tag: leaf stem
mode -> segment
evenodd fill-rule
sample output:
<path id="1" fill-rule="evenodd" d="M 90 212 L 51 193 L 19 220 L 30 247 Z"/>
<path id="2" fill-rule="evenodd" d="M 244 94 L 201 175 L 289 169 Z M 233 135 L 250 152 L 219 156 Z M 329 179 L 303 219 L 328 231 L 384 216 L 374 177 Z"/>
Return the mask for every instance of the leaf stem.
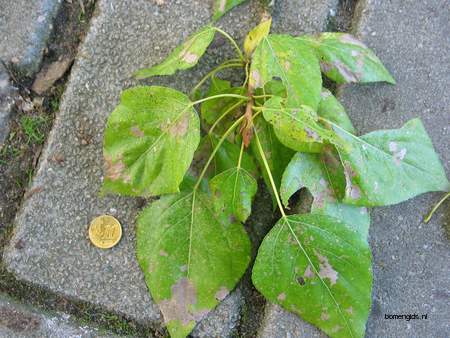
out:
<path id="1" fill-rule="evenodd" d="M 228 109 L 215 121 L 211 127 L 208 132 L 208 134 L 209 136 L 216 127 L 217 127 L 218 123 L 224 119 L 226 115 L 227 115 L 232 111 L 244 103 L 244 101 L 240 100 L 242 101 L 239 101 Z"/>
<path id="2" fill-rule="evenodd" d="M 217 27 L 211 27 L 215 30 L 227 38 L 232 44 L 234 46 L 241 61 L 244 61 L 244 57 L 242 52 L 234 39 L 227 33 L 221 29 Z"/>
<path id="3" fill-rule="evenodd" d="M 211 100 L 224 97 L 228 97 L 239 98 L 243 100 L 248 100 L 250 99 L 246 96 L 235 94 L 218 94 L 220 95 L 216 95 L 208 97 L 192 102 L 191 101 L 191 106 L 210 100 Z"/>
<path id="4" fill-rule="evenodd" d="M 241 122 L 245 117 L 245 115 L 243 115 L 233 123 L 223 135 L 218 142 L 200 174 L 198 179 L 193 189 L 195 191 L 196 191 L 200 184 L 212 160 L 220 147 L 225 140 L 228 136 Z"/>
<path id="5" fill-rule="evenodd" d="M 238 60 L 233 63 L 229 62 L 228 61 L 223 63 L 205 75 L 191 91 L 190 96 L 192 96 L 195 92 L 198 89 L 211 77 L 221 70 L 228 68 L 240 67 L 244 65 L 241 63 L 236 63 L 240 61 Z"/>
<path id="6" fill-rule="evenodd" d="M 265 94 L 263 95 L 253 95 L 253 98 L 260 98 L 273 97 L 274 95 Z"/>
<path id="7" fill-rule="evenodd" d="M 443 202 L 450 197 L 450 192 L 448 192 L 433 208 L 430 212 L 426 217 L 424 220 L 424 223 L 428 223 L 437 209 L 438 209 Z"/>
<path id="8" fill-rule="evenodd" d="M 260 142 L 256 129 L 254 129 L 254 133 L 257 146 L 261 157 L 271 185 L 273 191 L 279 208 L 283 218 L 287 218 L 285 213 L 278 193 L 277 188 L 275 183 L 271 172 L 265 155 Z"/>

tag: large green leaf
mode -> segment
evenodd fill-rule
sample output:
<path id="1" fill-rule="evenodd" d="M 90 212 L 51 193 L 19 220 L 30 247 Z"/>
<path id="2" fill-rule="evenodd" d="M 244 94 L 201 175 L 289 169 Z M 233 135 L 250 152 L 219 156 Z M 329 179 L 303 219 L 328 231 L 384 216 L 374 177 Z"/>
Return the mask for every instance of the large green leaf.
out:
<path id="1" fill-rule="evenodd" d="M 422 193 L 433 191 L 448 191 L 450 187 L 443 168 L 423 125 L 419 119 L 414 119 L 407 122 L 401 129 L 375 131 L 360 137 L 356 137 L 335 124 L 330 122 L 338 136 L 347 142 L 350 146 L 345 149 L 338 148 L 339 153 L 345 175 L 346 185 L 344 202 L 357 205 L 374 206 L 389 205 L 399 203 Z"/>
<path id="2" fill-rule="evenodd" d="M 224 113 L 226 115 L 217 126 L 214 131 L 221 134 L 230 126 L 236 115 L 240 110 L 240 106 L 245 105 L 245 100 L 233 97 L 222 97 L 220 98 L 208 100 L 202 103 L 200 109 L 202 120 L 209 126 L 213 125 Z M 242 87 L 232 87 L 230 81 L 228 81 L 213 77 L 209 88 L 206 97 L 209 97 L 222 94 L 233 94 L 244 95 L 246 90 Z"/>
<path id="3" fill-rule="evenodd" d="M 245 222 L 251 212 L 251 207 L 254 195 L 256 194 L 257 188 L 257 182 L 244 168 L 236 167 L 227 170 L 214 177 L 210 181 L 210 186 L 212 194 L 219 197 L 217 201 L 221 202 L 218 213 L 222 212 L 225 217 L 231 217 L 232 221 L 236 219 L 242 222 Z"/>
<path id="4" fill-rule="evenodd" d="M 311 214 L 303 215 L 292 215 L 282 218 L 278 222 L 265 238 L 260 246 L 253 270 L 252 279 L 256 288 L 269 300 L 280 305 L 318 327 L 331 337 L 364 337 L 365 325 L 370 309 L 372 280 L 370 251 L 367 243 L 353 228 L 330 216 Z"/>
<path id="5" fill-rule="evenodd" d="M 254 122 L 255 126 L 255 130 L 258 135 L 262 148 L 266 158 L 275 183 L 278 189 L 280 187 L 282 175 L 285 169 L 293 155 L 294 151 L 286 147 L 279 141 L 274 132 L 272 126 L 265 121 L 262 117 L 257 117 Z M 259 164 L 260 168 L 264 168 L 264 162 L 259 152 L 256 142 L 251 142 L 250 146 L 253 154 Z M 270 180 L 265 169 L 263 169 L 261 172 L 266 185 L 271 188 Z M 275 204 L 274 195 L 273 200 Z"/>
<path id="6" fill-rule="evenodd" d="M 382 81 L 395 84 L 395 81 L 375 54 L 361 42 L 351 35 L 346 33 L 324 33 L 314 36 L 305 36 L 297 38 L 301 45 L 310 44 L 317 52 L 321 59 L 320 64 L 322 70 L 325 75 L 332 80 L 338 83 L 348 83 L 357 82 L 364 83 Z"/>
<path id="7" fill-rule="evenodd" d="M 241 223 L 231 221 L 230 217 L 224 217 L 219 208 L 223 201 L 200 191 L 164 196 L 145 209 L 138 219 L 137 232 L 137 258 L 154 301 L 159 305 L 169 332 L 172 337 L 186 337 L 191 331 L 197 322 L 206 316 L 235 286 L 245 271 L 250 260 L 250 241 Z"/>
<path id="8" fill-rule="evenodd" d="M 341 182 L 330 179 L 332 176 L 324 162 L 318 154 L 296 153 L 291 160 L 284 173 L 281 181 L 280 194 L 282 200 L 285 206 L 288 206 L 290 197 L 301 188 L 308 188 L 314 199 L 311 207 L 311 211 L 317 214 L 323 214 L 332 216 L 343 221 L 348 225 L 351 226 L 360 233 L 363 239 L 367 239 L 370 217 L 368 211 L 365 207 L 359 207 L 340 203 L 338 199 L 339 195 L 339 191 L 345 189 L 345 187 L 335 187 Z"/>
<path id="9" fill-rule="evenodd" d="M 214 11 L 213 20 L 217 20 L 223 16 L 226 13 L 236 6 L 246 1 L 247 0 L 215 0 L 214 5 Z"/>
<path id="10" fill-rule="evenodd" d="M 331 130 L 327 129 L 319 124 L 317 113 L 308 106 L 304 105 L 295 105 L 291 108 L 284 98 L 276 97 L 272 97 L 263 105 L 263 115 L 266 120 L 273 125 L 274 130 L 277 137 L 284 145 L 296 151 L 315 152 L 319 152 L 322 148 L 324 142 L 330 142 L 334 143 L 338 141 Z"/>
<path id="11" fill-rule="evenodd" d="M 349 132 L 354 134 L 355 130 L 352 124 L 350 119 L 347 114 L 344 107 L 328 89 L 323 88 L 321 94 L 321 100 L 318 107 L 317 114 L 333 122 Z"/>
<path id="12" fill-rule="evenodd" d="M 178 70 L 183 70 L 188 69 L 196 65 L 198 61 L 203 55 L 213 39 L 216 31 L 213 26 L 206 26 L 199 31 L 193 34 L 181 45 L 175 48 L 167 58 L 161 63 L 153 67 L 139 70 L 134 74 L 138 79 L 142 79 L 158 75 L 172 75 Z"/>
<path id="13" fill-rule="evenodd" d="M 200 137 L 199 119 L 188 97 L 182 93 L 170 88 L 141 86 L 125 90 L 122 94 L 120 103 L 111 114 L 108 120 L 104 136 L 104 154 L 106 169 L 104 184 L 105 190 L 127 195 L 140 196 L 151 196 L 176 192 L 192 160 L 194 152 L 198 145 Z"/>
<path id="14" fill-rule="evenodd" d="M 269 35 L 262 40 L 253 54 L 250 72 L 250 86 L 254 88 L 260 88 L 270 81 L 275 78 L 280 78 L 287 90 L 287 95 L 289 102 L 307 105 L 316 110 L 318 106 L 322 84 L 319 62 L 316 56 L 309 46 L 305 44 L 301 44 L 294 38 L 288 35 Z"/>

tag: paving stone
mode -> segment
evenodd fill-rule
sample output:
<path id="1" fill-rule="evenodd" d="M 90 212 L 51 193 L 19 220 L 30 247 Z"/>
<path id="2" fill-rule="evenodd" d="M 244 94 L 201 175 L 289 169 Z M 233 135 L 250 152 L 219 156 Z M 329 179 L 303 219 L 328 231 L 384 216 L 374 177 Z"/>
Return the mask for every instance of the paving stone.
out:
<path id="1" fill-rule="evenodd" d="M 13 87 L 10 81 L 9 76 L 4 66 L 0 62 L 0 150 L 9 132 L 9 122 L 14 101 L 14 97 L 16 93 L 16 88 Z"/>
<path id="2" fill-rule="evenodd" d="M 14 235 L 4 257 L 7 266 L 18 278 L 66 296 L 95 304 L 150 326 L 157 327 L 161 325 L 160 312 L 150 298 L 134 254 L 134 219 L 142 204 L 141 200 L 114 196 L 99 197 L 102 172 L 102 132 L 106 118 L 117 102 L 122 89 L 136 83 L 129 76 L 136 69 L 154 64 L 164 58 L 170 50 L 184 40 L 186 36 L 209 21 L 212 9 L 202 1 L 176 2 L 158 5 L 153 1 L 143 0 L 137 1 L 99 0 L 98 9 L 71 73 L 70 80 L 46 148 L 43 153 L 36 176 L 31 187 L 35 193 L 25 201 L 17 218 Z M 207 318 L 194 330 L 194 336 L 230 336 L 238 324 L 240 307 L 243 302 L 241 292 L 237 289 Z M 90 245 L 86 235 L 87 226 L 92 218 L 105 213 L 115 215 L 123 224 L 124 236 L 119 245 L 108 251 L 99 250 Z M 219 52 L 218 47 L 225 46 L 225 40 L 218 38 L 210 49 L 209 54 L 194 71 L 148 82 L 173 86 L 186 92 L 202 77 L 208 68 L 219 63 L 225 55 L 231 55 L 233 48 L 227 48 L 225 53 Z M 258 22 L 261 9 L 255 0 L 226 16 L 220 25 L 241 41 L 248 30 Z M 286 20 L 295 21 L 291 16 L 300 17 L 298 13 L 307 10 L 304 6 L 294 6 L 295 1 L 288 1 L 290 12 L 281 12 L 275 16 L 275 23 Z M 329 1 L 327 6 L 317 6 L 317 12 L 308 12 L 311 17 L 320 17 L 324 21 L 330 6 L 336 1 Z M 323 25 L 312 27 L 310 22 L 303 21 L 292 25 L 292 29 L 317 30 Z M 20 250 L 14 244 L 20 240 Z"/>
<path id="3" fill-rule="evenodd" d="M 448 173 L 449 169 L 450 151 L 449 133 L 450 99 L 447 92 L 450 84 L 450 68 L 443 65 L 450 65 L 450 56 L 447 49 L 450 33 L 450 8 L 447 1 L 384 1 L 366 0 L 359 2 L 356 12 L 356 34 L 374 50 L 397 80 L 396 87 L 383 84 L 361 86 L 355 85 L 339 88 L 340 95 L 356 127 L 362 134 L 377 129 L 398 128 L 410 119 L 419 115 L 431 137 Z M 390 208 L 378 208 L 373 211 L 370 238 L 374 259 L 374 283 L 372 312 L 369 318 L 366 337 L 445 337 L 450 331 L 449 317 L 450 273 L 450 247 L 448 237 L 450 210 L 444 206 L 426 226 L 420 221 L 433 204 L 440 198 L 440 194 L 430 193 Z M 265 318 L 259 333 L 261 337 L 326 337 L 319 330 L 275 305 L 267 305 Z M 428 320 L 384 320 L 385 314 L 415 314 L 428 314 Z"/>
<path id="4" fill-rule="evenodd" d="M 0 59 L 7 63 L 11 62 L 21 71 L 26 75 L 30 76 L 38 70 L 42 57 L 43 53 L 52 30 L 52 23 L 60 7 L 62 0 L 36 0 L 32 1 L 26 0 L 0 0 Z"/>
<path id="5" fill-rule="evenodd" d="M 58 313 L 49 313 L 20 304 L 4 295 L 0 294 L 0 337 L 17 338 L 94 338 L 119 337 L 115 335 L 107 333 L 92 326 L 81 325 L 74 320 L 69 315 Z"/>
<path id="6" fill-rule="evenodd" d="M 445 167 L 447 174 L 450 173 L 450 97 L 447 92 L 450 84 L 450 57 L 448 46 L 450 34 L 450 6 L 447 0 L 412 1 L 383 1 L 365 0 L 358 5 L 356 28 L 357 34 L 374 50 L 392 73 L 397 82 L 396 86 L 381 84 L 373 86 L 350 86 L 342 90 L 342 97 L 356 127 L 362 133 L 385 128 L 399 128 L 407 121 L 415 117 L 421 118 Z M 375 209 L 372 214 L 373 218 L 370 233 L 370 241 L 374 258 L 374 279 L 373 306 L 367 329 L 367 337 L 445 337 L 450 331 L 450 278 L 450 251 L 449 232 L 450 208 L 443 206 L 429 224 L 422 224 L 422 218 L 443 194 L 430 193 L 392 207 Z M 428 320 L 385 320 L 385 314 L 410 314 L 428 314 Z"/>

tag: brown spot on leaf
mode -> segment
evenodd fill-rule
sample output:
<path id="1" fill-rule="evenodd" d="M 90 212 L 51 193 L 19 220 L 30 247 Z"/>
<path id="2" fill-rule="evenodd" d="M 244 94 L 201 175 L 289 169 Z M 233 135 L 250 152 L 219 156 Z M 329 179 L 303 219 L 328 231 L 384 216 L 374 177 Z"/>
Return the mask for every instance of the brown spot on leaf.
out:
<path id="1" fill-rule="evenodd" d="M 347 43 L 352 44 L 358 46 L 362 48 L 367 48 L 365 44 L 360 41 L 350 34 L 342 34 L 340 38 L 340 41 L 344 43 Z"/>
<path id="2" fill-rule="evenodd" d="M 286 299 L 286 295 L 284 292 L 282 293 L 277 296 L 277 300 L 281 302 L 285 300 Z"/>
<path id="3" fill-rule="evenodd" d="M 164 257 L 168 257 L 168 253 L 165 251 L 164 250 L 160 250 L 159 255 Z"/>
<path id="4" fill-rule="evenodd" d="M 132 126 L 130 130 L 133 136 L 134 135 L 136 137 L 144 137 L 145 135 L 143 131 L 137 126 Z"/>
<path id="5" fill-rule="evenodd" d="M 313 278 L 314 276 L 314 272 L 312 270 L 310 265 L 308 265 L 304 273 L 304 277 L 307 278 Z"/>
<path id="6" fill-rule="evenodd" d="M 358 200 L 361 196 L 361 191 L 359 187 L 357 185 L 353 183 L 353 179 L 356 175 L 351 165 L 348 161 L 344 161 L 344 172 L 346 183 L 346 195 L 352 199 Z"/>
<path id="7" fill-rule="evenodd" d="M 220 12 L 224 12 L 225 10 L 225 8 L 227 0 L 221 0 L 219 4 L 219 10 Z"/>
<path id="8" fill-rule="evenodd" d="M 226 298 L 226 297 L 229 293 L 229 289 L 223 286 L 216 292 L 215 297 L 218 301 L 221 301 Z"/>
<path id="9" fill-rule="evenodd" d="M 334 327 L 330 330 L 332 331 L 330 332 L 335 333 L 341 330 L 342 328 L 342 327 L 338 325 Z"/>
<path id="10" fill-rule="evenodd" d="M 183 137 L 187 132 L 189 125 L 189 115 L 185 114 L 181 119 L 169 127 L 168 132 L 171 135 L 175 137 Z"/>
<path id="11" fill-rule="evenodd" d="M 198 59 L 199 58 L 198 55 L 195 54 L 188 51 L 185 51 L 182 55 L 182 60 L 190 64 L 194 64 Z"/>
<path id="12" fill-rule="evenodd" d="M 337 70 L 342 77 L 343 77 L 346 82 L 350 83 L 354 82 L 358 82 L 360 77 L 360 73 L 355 72 L 351 69 L 345 64 L 338 60 L 334 60 L 334 65 Z"/>
<path id="13" fill-rule="evenodd" d="M 317 132 L 316 132 L 308 127 L 304 127 L 304 129 L 306 133 L 309 138 L 314 140 L 315 141 L 319 141 L 320 139 L 320 138 Z"/>
<path id="14" fill-rule="evenodd" d="M 289 70 L 291 66 L 290 62 L 289 61 L 285 61 L 284 64 L 284 68 L 286 71 L 290 71 Z"/>
<path id="15" fill-rule="evenodd" d="M 306 283 L 303 277 L 299 276 L 298 278 L 297 276 L 297 282 L 302 286 L 304 286 Z"/>
<path id="16" fill-rule="evenodd" d="M 260 74 L 257 70 L 253 70 L 251 74 L 251 78 L 253 83 L 254 88 L 258 88 L 261 87 L 261 78 Z"/>
<path id="17" fill-rule="evenodd" d="M 131 177 L 128 175 L 124 175 L 125 170 L 126 168 L 124 163 L 123 162 L 121 157 L 114 161 L 111 156 L 105 155 L 105 164 L 106 178 L 110 179 L 112 181 L 116 181 L 120 179 L 127 183 L 131 181 Z"/>
<path id="18" fill-rule="evenodd" d="M 329 320 L 330 317 L 328 313 L 324 312 L 321 313 L 321 318 L 320 316 L 321 320 L 325 321 L 328 320 Z"/>
<path id="19" fill-rule="evenodd" d="M 315 252 L 315 253 L 319 260 L 319 276 L 323 279 L 328 279 L 330 280 L 330 284 L 332 285 L 336 284 L 336 282 L 338 278 L 338 274 L 333 268 L 330 264 L 327 257 Z"/>
<path id="20" fill-rule="evenodd" d="M 179 320 L 184 326 L 188 325 L 192 321 L 199 321 L 209 312 L 208 310 L 192 311 L 192 308 L 197 304 L 197 297 L 195 287 L 189 279 L 183 277 L 174 284 L 171 289 L 172 294 L 170 299 L 162 300 L 159 304 L 162 313 L 166 324 L 174 320 Z"/>
<path id="21" fill-rule="evenodd" d="M 352 315 L 353 313 L 353 309 L 351 305 L 350 307 L 346 309 L 346 312 Z"/>

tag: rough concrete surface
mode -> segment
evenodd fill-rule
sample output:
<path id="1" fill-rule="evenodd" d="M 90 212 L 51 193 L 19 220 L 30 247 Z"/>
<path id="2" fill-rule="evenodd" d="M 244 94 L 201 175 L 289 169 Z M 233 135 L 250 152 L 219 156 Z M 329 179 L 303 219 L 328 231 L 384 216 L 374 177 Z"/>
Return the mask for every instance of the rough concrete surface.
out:
<path id="1" fill-rule="evenodd" d="M 19 278 L 71 298 L 93 303 L 149 326 L 159 327 L 161 318 L 159 311 L 150 298 L 134 255 L 134 219 L 143 202 L 137 199 L 112 196 L 103 197 L 99 195 L 102 173 L 102 132 L 107 117 L 117 103 L 122 89 L 133 84 L 130 78 L 132 72 L 144 66 L 149 66 L 158 62 L 191 33 L 209 21 L 211 8 L 202 1 L 176 2 L 159 5 L 155 2 L 146 0 L 136 1 L 101 0 L 95 17 L 72 71 L 61 106 L 31 189 L 38 192 L 26 200 L 16 220 L 16 228 L 10 247 L 6 250 L 5 259 L 8 268 Z M 92 218 L 104 213 L 116 216 L 122 223 L 124 235 L 119 245 L 107 251 L 94 248 L 87 239 L 87 226 Z M 216 336 L 228 336 L 239 320 L 239 309 L 242 299 L 239 292 L 234 292 L 216 310 L 210 317 L 205 319 L 193 335 L 201 335 L 203 331 Z M 242 36 L 258 21 L 259 7 L 253 2 L 227 17 L 223 24 Z M 186 92 L 208 69 L 203 69 L 151 82 L 173 86 Z M 205 67 L 221 62 L 217 47 L 226 43 L 219 38 L 211 50 L 211 56 L 201 63 Z M 23 243 L 23 249 L 17 249 L 14 244 L 19 240 Z"/>
<path id="2" fill-rule="evenodd" d="M 381 84 L 369 86 L 350 86 L 342 91 L 344 103 L 358 130 L 362 133 L 385 128 L 398 128 L 414 117 L 421 118 L 449 175 L 450 171 L 450 98 L 447 91 L 450 86 L 450 56 L 448 47 L 450 40 L 450 6 L 447 0 L 409 1 L 380 1 L 369 0 L 361 2 L 356 10 L 359 19 L 356 23 L 357 34 L 373 49 L 398 81 L 396 86 Z M 450 251 L 449 230 L 450 212 L 448 203 L 440 209 L 429 224 L 422 223 L 423 217 L 443 194 L 429 193 L 396 206 L 376 209 L 372 212 L 373 219 L 370 232 L 370 239 L 374 260 L 374 287 L 372 312 L 368 322 L 367 337 L 446 337 L 450 331 Z M 385 314 L 411 314 L 428 314 L 428 320 L 384 320 Z"/>
<path id="3" fill-rule="evenodd" d="M 14 96 L 16 92 L 15 88 L 11 84 L 7 71 L 0 62 L 0 150 L 9 132 L 9 122 L 12 108 L 14 100 Z"/>
<path id="4" fill-rule="evenodd" d="M 31 1 L 27 0 L 0 0 L 0 58 L 6 63 L 12 63 L 22 72 L 26 75 L 29 76 L 36 72 L 39 68 L 43 53 L 52 30 L 52 22 L 56 15 L 61 4 L 61 0 L 35 0 Z"/>
<path id="5" fill-rule="evenodd" d="M 47 313 L 30 307 L 25 305 L 19 304 L 6 296 L 0 294 L 0 337 L 16 338 L 95 338 L 118 337 L 118 336 L 106 333 L 95 327 L 82 325 L 72 320 L 70 316 L 58 313 Z"/>

